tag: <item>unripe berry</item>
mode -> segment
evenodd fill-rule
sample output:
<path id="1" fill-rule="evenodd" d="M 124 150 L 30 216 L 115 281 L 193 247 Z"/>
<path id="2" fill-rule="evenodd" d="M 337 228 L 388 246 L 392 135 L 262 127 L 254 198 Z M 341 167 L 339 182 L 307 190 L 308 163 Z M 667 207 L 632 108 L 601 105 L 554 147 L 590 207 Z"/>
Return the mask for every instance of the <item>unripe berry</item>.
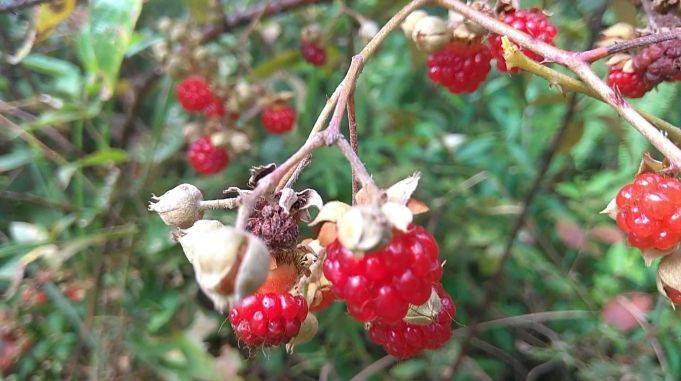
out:
<path id="1" fill-rule="evenodd" d="M 296 118 L 296 113 L 295 109 L 286 103 L 277 102 L 264 108 L 261 114 L 261 121 L 264 127 L 272 134 L 281 134 L 286 133 L 292 130 L 295 124 Z"/>
<path id="2" fill-rule="evenodd" d="M 323 265 L 324 276 L 329 280 L 336 295 L 346 301 L 349 313 L 358 320 L 365 322 L 377 320 L 393 323 L 400 321 L 406 314 L 410 304 L 417 305 L 425 303 L 429 298 L 432 285 L 440 280 L 442 271 L 439 259 L 439 251 L 436 241 L 424 228 L 417 225 L 410 225 L 406 232 L 395 231 L 388 245 L 377 250 L 367 252 L 361 257 L 343 247 L 338 240 L 327 246 L 327 257 Z"/>
<path id="3" fill-rule="evenodd" d="M 204 78 L 198 75 L 194 75 L 186 78 L 176 86 L 176 95 L 178 100 L 184 109 L 190 112 L 199 112 L 205 109 L 213 100 L 213 95 L 208 84 Z"/>
<path id="4" fill-rule="evenodd" d="M 500 16 L 500 20 L 516 29 L 526 33 L 535 39 L 550 44 L 552 44 L 557 32 L 556 27 L 551 24 L 548 19 L 540 9 L 535 8 L 533 9 L 522 9 L 509 11 L 504 13 Z M 509 72 L 514 73 L 520 70 L 517 68 L 508 69 L 503 54 L 502 44 L 500 35 L 494 34 L 489 37 L 489 42 L 492 53 L 497 63 L 497 69 L 502 72 Z M 521 48 L 522 53 L 536 61 L 542 61 L 543 57 L 525 48 Z"/>
<path id="5" fill-rule="evenodd" d="M 490 62 L 492 57 L 489 48 L 477 41 L 468 43 L 464 42 L 453 42 L 449 44 L 441 50 L 430 55 L 427 62 L 429 78 L 434 82 L 448 88 L 450 92 L 457 94 L 462 93 L 469 93 L 475 91 L 478 87 L 486 78 L 491 68 Z"/>
<path id="6" fill-rule="evenodd" d="M 224 149 L 214 146 L 209 136 L 205 136 L 193 142 L 189 147 L 187 155 L 190 163 L 197 172 L 204 174 L 213 174 L 218 172 L 225 168 L 229 162 L 229 158 L 227 153 Z"/>
<path id="7" fill-rule="evenodd" d="M 615 200 L 618 209 L 616 220 L 619 227 L 627 234 L 629 244 L 640 249 L 655 249 L 661 251 L 667 251 L 673 249 L 681 240 L 681 182 L 673 178 L 664 177 L 653 173 L 642 173 L 636 177 L 633 183 L 625 185 L 618 193 Z"/>

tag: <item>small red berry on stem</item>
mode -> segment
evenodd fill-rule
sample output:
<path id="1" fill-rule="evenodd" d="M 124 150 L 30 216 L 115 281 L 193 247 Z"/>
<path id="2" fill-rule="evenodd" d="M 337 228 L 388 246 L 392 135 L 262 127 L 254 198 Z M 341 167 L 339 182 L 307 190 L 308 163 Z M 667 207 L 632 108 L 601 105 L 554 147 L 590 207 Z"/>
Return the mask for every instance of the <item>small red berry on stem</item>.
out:
<path id="1" fill-rule="evenodd" d="M 433 283 L 440 281 L 442 270 L 439 260 L 439 249 L 434 237 L 423 227 L 411 224 L 406 232 L 395 231 L 390 242 L 383 248 L 365 253 L 361 258 L 341 245 L 338 239 L 326 247 L 327 257 L 323 265 L 323 271 L 326 278 L 331 282 L 334 293 L 341 299 L 345 300 L 350 314 L 356 319 L 363 322 L 379 320 L 391 323 L 399 322 L 407 313 L 409 305 L 421 305 L 429 299 Z"/>
<path id="2" fill-rule="evenodd" d="M 280 102 L 276 102 L 264 108 L 261 114 L 261 121 L 264 127 L 272 134 L 282 134 L 291 131 L 295 124 L 296 116 L 296 112 L 294 108 L 286 103 Z"/>
<path id="3" fill-rule="evenodd" d="M 370 340 L 382 346 L 389 354 L 402 359 L 412 357 L 427 349 L 437 349 L 444 345 L 451 337 L 452 333 L 450 325 L 456 310 L 455 306 L 451 298 L 444 290 L 440 284 L 436 284 L 435 288 L 441 302 L 441 308 L 431 323 L 424 325 L 411 324 L 403 321 L 393 325 L 380 322 L 372 322 L 368 330 Z"/>
<path id="4" fill-rule="evenodd" d="M 555 26 L 550 23 L 546 15 L 537 7 L 532 9 L 525 9 L 513 10 L 504 13 L 500 16 L 500 20 L 516 29 L 526 33 L 535 39 L 550 44 L 552 44 L 557 34 L 557 30 Z M 496 60 L 497 69 L 502 72 L 509 72 L 514 73 L 520 70 L 517 68 L 508 69 L 503 54 L 503 50 L 501 40 L 502 36 L 493 33 L 488 39 L 492 54 Z M 522 53 L 536 61 L 542 61 L 543 57 L 525 48 L 521 48 Z"/>
<path id="5" fill-rule="evenodd" d="M 654 249 L 665 251 L 672 249 L 681 241 L 681 182 L 674 178 L 665 177 L 652 173 L 642 173 L 636 177 L 633 183 L 625 185 L 618 193 L 616 200 L 618 211 L 616 218 L 617 224 L 627 235 L 629 244 L 640 249 Z"/>
<path id="6" fill-rule="evenodd" d="M 247 297 L 231 309 L 229 315 L 230 322 L 238 339 L 249 347 L 268 346 L 276 346 L 286 343 L 298 334 L 301 325 L 308 313 L 307 301 L 301 296 L 294 296 L 288 293 L 259 293 Z"/>
<path id="7" fill-rule="evenodd" d="M 194 142 L 189 146 L 187 155 L 191 165 L 198 172 L 204 174 L 212 174 L 220 171 L 227 166 L 229 160 L 227 152 L 224 149 L 214 146 L 209 136 L 204 136 Z"/>
<path id="8" fill-rule="evenodd" d="M 642 72 L 626 72 L 622 69 L 613 66 L 609 68 L 607 82 L 610 87 L 619 91 L 624 96 L 628 98 L 640 98 L 653 88 L 654 86 L 646 80 Z"/>
<path id="9" fill-rule="evenodd" d="M 489 48 L 478 41 L 468 43 L 466 42 L 452 42 L 436 53 L 429 55 L 427 62 L 429 78 L 434 82 L 448 88 L 450 92 L 457 94 L 474 92 L 478 87 L 486 78 L 491 68 L 490 62 L 492 57 Z"/>
<path id="10" fill-rule="evenodd" d="M 184 109 L 190 112 L 199 112 L 204 110 L 214 99 L 211 91 L 209 85 L 203 77 L 197 75 L 193 75 L 186 78 L 176 86 L 176 95 L 178 100 Z"/>
<path id="11" fill-rule="evenodd" d="M 326 61 L 326 49 L 319 43 L 314 42 L 302 39 L 300 45 L 300 51 L 303 58 L 309 63 L 315 66 L 323 66 Z"/>

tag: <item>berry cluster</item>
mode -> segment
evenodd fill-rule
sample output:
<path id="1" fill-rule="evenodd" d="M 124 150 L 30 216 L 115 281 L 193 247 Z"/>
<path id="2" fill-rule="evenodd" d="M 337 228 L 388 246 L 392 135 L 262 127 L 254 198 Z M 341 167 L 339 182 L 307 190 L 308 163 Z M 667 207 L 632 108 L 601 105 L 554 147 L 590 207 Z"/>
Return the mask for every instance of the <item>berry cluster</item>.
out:
<path id="1" fill-rule="evenodd" d="M 610 67 L 608 74 L 608 83 L 612 88 L 616 88 L 623 96 L 630 98 L 639 98 L 663 81 L 671 82 L 681 80 L 681 40 L 671 40 L 648 46 L 640 50 L 631 60 L 631 68 L 624 69 L 624 65 L 620 63 Z"/>
<path id="2" fill-rule="evenodd" d="M 481 43 L 479 38 L 468 41 L 455 40 L 436 52 L 429 55 L 427 63 L 429 78 L 434 82 L 446 87 L 454 94 L 474 92 L 486 78 L 491 68 L 491 60 L 496 58 L 496 65 L 499 71 L 515 73 L 520 70 L 516 68 L 508 69 L 504 58 L 500 35 L 493 34 L 489 36 L 487 45 Z M 521 9 L 504 12 L 500 17 L 503 22 L 543 42 L 552 43 L 557 33 L 556 27 L 549 23 L 548 19 L 540 9 Z M 523 47 L 522 52 L 532 59 L 539 61 L 544 58 Z"/>
<path id="3" fill-rule="evenodd" d="M 300 52 L 305 61 L 315 66 L 323 66 L 326 61 L 326 49 L 319 43 L 318 43 L 304 39 L 302 39 L 300 45 Z"/>
<path id="4" fill-rule="evenodd" d="M 616 199 L 618 210 L 616 220 L 619 227 L 627 234 L 629 244 L 642 250 L 651 249 L 666 251 L 673 249 L 681 240 L 681 182 L 674 178 L 665 177 L 652 173 L 642 173 L 636 177 L 633 183 L 625 185 L 618 193 Z"/>
<path id="5" fill-rule="evenodd" d="M 395 325 L 391 325 L 380 322 L 372 322 L 368 329 L 368 333 L 370 340 L 382 346 L 390 354 L 399 358 L 406 358 L 411 357 L 426 349 L 437 349 L 446 343 L 451 337 L 451 332 L 450 325 L 456 310 L 455 306 L 451 298 L 444 290 L 440 284 L 436 284 L 434 287 L 441 301 L 441 307 L 433 321 L 426 325 L 420 325 L 407 323 L 403 321 Z"/>
<path id="6" fill-rule="evenodd" d="M 263 109 L 261 116 L 261 121 L 266 130 L 273 134 L 282 134 L 291 131 L 295 125 L 296 117 L 296 112 L 294 108 L 285 103 L 280 102 L 276 102 Z"/>
<path id="7" fill-rule="evenodd" d="M 500 20 L 516 29 L 526 33 L 535 39 L 550 44 L 552 44 L 557 34 L 557 28 L 551 24 L 546 16 L 541 9 L 535 8 L 531 9 L 523 9 L 513 10 L 504 13 L 500 16 Z M 496 61 L 497 69 L 502 72 L 517 72 L 519 68 L 508 69 L 503 54 L 502 42 L 501 41 L 502 36 L 494 34 L 488 38 L 492 54 Z M 543 57 L 523 47 L 521 51 L 526 55 L 536 61 L 541 61 Z"/>
<path id="8" fill-rule="evenodd" d="M 441 50 L 433 54 L 429 55 L 427 62 L 429 78 L 434 82 L 448 88 L 453 94 L 468 93 L 475 91 L 478 87 L 486 78 L 491 68 L 490 62 L 492 57 L 489 48 L 478 41 L 469 43 L 461 42 L 455 42 L 451 43 Z"/>
<path id="9" fill-rule="evenodd" d="M 198 172 L 204 174 L 213 174 L 222 170 L 229 162 L 229 158 L 226 150 L 215 146 L 211 141 L 210 136 L 204 136 L 190 144 L 187 154 L 188 159 L 193 168 Z"/>
<path id="10" fill-rule="evenodd" d="M 359 256 L 347 249 L 337 240 L 326 247 L 327 256 L 323 266 L 324 275 L 331 282 L 334 293 L 347 303 L 348 311 L 353 317 L 362 322 L 381 321 L 388 323 L 397 323 L 406 316 L 410 304 L 421 305 L 429 299 L 433 284 L 441 280 L 442 270 L 439 260 L 439 248 L 433 236 L 421 226 L 411 225 L 406 232 L 396 231 L 386 247 Z"/>
<path id="11" fill-rule="evenodd" d="M 308 313 L 307 301 L 301 296 L 294 296 L 288 293 L 262 293 L 248 296 L 230 310 L 229 316 L 230 322 L 238 339 L 249 347 L 266 346 L 277 346 L 289 341 L 298 334 L 301 325 Z"/>

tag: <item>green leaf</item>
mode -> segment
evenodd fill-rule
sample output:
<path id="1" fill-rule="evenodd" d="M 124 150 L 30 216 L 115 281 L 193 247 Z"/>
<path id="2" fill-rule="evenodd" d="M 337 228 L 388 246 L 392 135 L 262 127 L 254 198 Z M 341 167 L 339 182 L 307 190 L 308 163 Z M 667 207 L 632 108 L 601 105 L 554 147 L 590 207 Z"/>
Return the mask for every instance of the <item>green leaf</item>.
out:
<path id="1" fill-rule="evenodd" d="M 33 71 L 53 77 L 54 87 L 56 91 L 67 95 L 74 98 L 79 95 L 82 84 L 82 79 L 80 71 L 76 65 L 67 61 L 39 54 L 31 54 L 23 59 L 22 64 L 25 67 Z"/>
<path id="2" fill-rule="evenodd" d="M 252 79 L 256 80 L 265 78 L 282 69 L 296 63 L 301 58 L 298 50 L 292 49 L 281 52 L 271 59 L 262 63 L 254 68 L 251 74 Z"/>
<path id="3" fill-rule="evenodd" d="M 31 162 L 34 157 L 33 151 L 29 150 L 19 150 L 8 154 L 0 156 L 0 173 L 12 170 L 20 167 Z"/>
<path id="4" fill-rule="evenodd" d="M 86 167 L 104 165 L 121 163 L 128 159 L 128 155 L 126 151 L 118 149 L 108 149 L 95 152 L 76 161 L 60 167 L 56 175 L 59 182 L 63 187 L 66 187 L 77 170 Z"/>
<path id="5" fill-rule="evenodd" d="M 103 79 L 103 87 L 100 93 L 100 97 L 105 100 L 110 98 L 113 94 L 121 63 L 130 45 L 134 28 L 142 7 L 142 0 L 91 0 L 90 5 L 90 15 L 89 24 L 86 30 L 89 35 L 85 42 L 89 42 L 96 61 L 97 75 Z M 83 48 L 85 53 L 88 49 Z"/>

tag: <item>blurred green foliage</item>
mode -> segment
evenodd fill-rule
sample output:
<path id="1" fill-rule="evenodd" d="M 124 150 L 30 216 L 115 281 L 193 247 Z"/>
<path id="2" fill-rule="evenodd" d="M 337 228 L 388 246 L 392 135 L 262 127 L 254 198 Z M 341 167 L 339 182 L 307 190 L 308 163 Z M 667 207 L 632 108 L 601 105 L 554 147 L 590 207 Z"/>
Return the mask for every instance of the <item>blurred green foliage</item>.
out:
<path id="1" fill-rule="evenodd" d="M 276 42 L 268 45 L 254 32 L 244 49 L 253 69 L 248 80 L 266 80 L 283 89 L 295 84 L 299 122 L 296 132 L 282 137 L 266 135 L 256 121 L 241 125 L 252 138 L 252 150 L 233 159 L 227 170 L 214 177 L 197 176 L 185 162 L 182 129 L 189 119 L 174 100 L 172 80 L 166 74 L 155 80 L 141 101 L 130 142 L 121 142 L 121 131 L 130 102 L 129 91 L 156 68 L 148 50 L 158 37 L 153 25 L 161 16 L 205 18 L 204 2 L 169 0 L 93 0 L 77 8 L 70 23 L 63 24 L 17 65 L 1 64 L 0 93 L 0 287 L 4 288 L 3 324 L 31 341 L 7 379 L 221 379 L 316 379 L 323 373 L 334 379 L 348 379 L 385 354 L 368 340 L 361 325 L 349 318 L 340 302 L 320 314 L 320 334 L 288 355 L 283 348 L 250 352 L 219 348 L 237 344 L 224 317 L 206 308 L 198 296 L 191 267 L 159 218 L 145 209 L 148 198 L 186 181 L 202 189 L 206 198 L 218 198 L 227 186 L 245 186 L 250 165 L 282 161 L 303 143 L 318 112 L 344 75 L 350 56 L 362 43 L 355 35 L 357 25 L 344 15 L 337 19 L 338 3 L 315 6 L 267 19 L 283 28 Z M 494 72 L 475 94 L 455 96 L 429 82 L 425 74 L 424 57 L 397 31 L 363 70 L 355 95 L 361 156 L 379 184 L 388 185 L 418 170 L 424 174 L 416 196 L 432 207 L 419 221 L 435 233 L 446 261 L 444 283 L 458 307 L 454 337 L 444 349 L 388 366 L 373 378 L 401 380 L 435 379 L 447 374 L 469 323 L 549 311 L 589 311 L 572 317 L 521 325 L 500 324 L 482 332 L 469 355 L 471 359 L 454 379 L 512 379 L 543 370 L 545 379 L 677 379 L 681 374 L 680 318 L 655 292 L 655 268 L 646 268 L 638 252 L 612 236 L 614 223 L 598 213 L 635 172 L 643 152 L 651 149 L 645 140 L 603 103 L 578 95 L 571 128 L 547 175 L 500 283 L 494 287 L 492 309 L 480 310 L 486 280 L 496 271 L 506 240 L 552 135 L 562 126 L 567 96 L 541 79 L 525 74 L 509 76 Z M 524 6 L 544 5 L 560 30 L 557 45 L 569 49 L 584 49 L 592 34 L 585 21 L 603 5 L 603 1 L 547 1 L 523 1 Z M 297 184 L 317 189 L 325 200 L 351 200 L 350 170 L 338 151 L 319 150 Z M 615 295 L 631 291 L 649 292 L 658 301 L 648 316 L 650 328 L 624 333 L 602 323 L 599 311 Z M 307 65 L 296 54 L 300 27 L 312 21 L 320 22 L 332 32 L 330 63 L 321 70 Z M 635 105 L 678 126 L 681 122 L 679 85 L 662 84 Z M 14 51 L 25 36 L 28 14 L 0 14 L 4 52 Z M 350 7 L 381 24 L 387 20 L 405 1 L 347 1 Z M 626 1 L 610 1 L 603 20 L 606 26 L 631 17 Z M 258 2 L 245 0 L 225 3 L 226 14 Z M 243 30 L 237 29 L 218 40 L 233 47 Z M 232 222 L 234 214 L 216 210 L 206 216 Z M 67 291 L 71 285 L 85 290 L 84 298 L 71 298 Z M 43 303 L 33 303 L 29 293 L 43 290 L 47 297 Z M 235 66 L 234 52 L 224 51 L 224 63 Z M 562 223 L 573 227 L 566 233 L 557 227 Z M 595 67 L 602 76 L 606 67 L 598 63 Z"/>

